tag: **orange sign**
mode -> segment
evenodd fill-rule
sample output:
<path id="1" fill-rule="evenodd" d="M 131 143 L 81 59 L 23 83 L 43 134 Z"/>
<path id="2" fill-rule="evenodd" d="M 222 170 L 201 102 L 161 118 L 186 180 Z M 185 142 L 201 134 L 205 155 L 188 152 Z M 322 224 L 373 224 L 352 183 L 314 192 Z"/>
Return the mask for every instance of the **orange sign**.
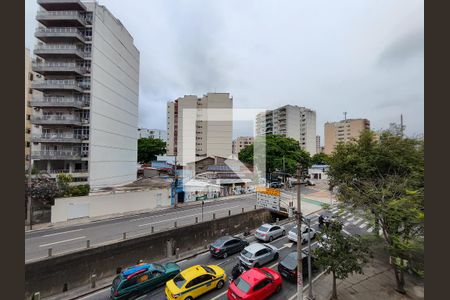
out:
<path id="1" fill-rule="evenodd" d="M 256 192 L 259 193 L 275 196 L 280 196 L 280 190 L 273 188 L 269 188 L 261 187 L 256 189 Z"/>

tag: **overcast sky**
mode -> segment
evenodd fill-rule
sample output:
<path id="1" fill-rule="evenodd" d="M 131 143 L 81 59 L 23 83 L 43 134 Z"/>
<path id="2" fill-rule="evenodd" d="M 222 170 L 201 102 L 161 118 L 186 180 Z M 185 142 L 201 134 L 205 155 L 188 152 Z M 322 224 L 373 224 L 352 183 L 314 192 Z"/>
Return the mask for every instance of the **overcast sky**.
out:
<path id="1" fill-rule="evenodd" d="M 144 127 L 166 129 L 166 102 L 187 94 L 203 95 L 208 92 L 230 92 L 234 99 L 234 107 L 271 109 L 287 104 L 303 106 L 316 110 L 317 116 L 317 133 L 323 137 L 324 122 L 341 120 L 345 110 L 348 118 L 369 118 L 373 129 L 387 128 L 391 122 L 399 122 L 402 113 L 408 134 L 424 133 L 424 1 L 410 0 L 343 0 L 337 1 L 251 0 L 100 0 L 124 25 L 131 34 L 140 53 L 140 111 L 139 126 Z M 35 14 L 38 8 L 36 0 L 26 0 L 25 46 L 32 49 L 34 45 Z M 252 134 L 250 122 L 240 122 L 235 125 L 234 136 Z"/>

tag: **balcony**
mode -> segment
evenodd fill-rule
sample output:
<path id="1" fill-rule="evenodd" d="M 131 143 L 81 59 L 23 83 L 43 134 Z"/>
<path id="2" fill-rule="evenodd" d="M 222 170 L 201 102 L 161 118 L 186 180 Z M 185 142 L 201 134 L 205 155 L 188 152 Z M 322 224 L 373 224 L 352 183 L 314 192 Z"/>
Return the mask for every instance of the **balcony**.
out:
<path id="1" fill-rule="evenodd" d="M 70 27 L 58 27 L 46 28 L 38 27 L 36 30 L 35 37 L 45 43 L 50 42 L 73 42 L 71 43 L 80 42 L 85 43 L 87 40 L 84 35 L 83 32 L 76 28 Z"/>
<path id="2" fill-rule="evenodd" d="M 32 155 L 32 159 L 41 160 L 80 160 L 81 158 L 81 152 L 79 151 L 67 150 L 43 150 L 41 151 L 33 151 L 31 157 Z"/>
<path id="3" fill-rule="evenodd" d="M 33 63 L 32 68 L 34 72 L 41 74 L 45 76 L 50 75 L 62 75 L 64 74 L 79 75 L 81 76 L 90 72 L 90 68 L 81 66 L 76 63 L 59 63 L 52 62 L 48 63 Z"/>
<path id="4" fill-rule="evenodd" d="M 31 106 L 36 107 L 60 107 L 77 108 L 81 108 L 89 106 L 89 101 L 90 103 L 89 97 L 44 97 L 40 98 L 33 98 L 31 102 Z"/>
<path id="5" fill-rule="evenodd" d="M 75 80 L 42 80 L 38 81 L 33 81 L 32 84 L 32 88 L 41 91 L 58 90 L 75 91 L 81 93 L 85 90 L 84 89 L 80 83 Z"/>
<path id="6" fill-rule="evenodd" d="M 73 26 L 76 27 L 85 26 L 88 24 L 84 16 L 80 12 L 76 11 L 72 11 L 38 11 L 37 13 L 36 20 L 43 25 L 47 27 L 69 27 Z"/>
<path id="7" fill-rule="evenodd" d="M 86 11 L 87 9 L 85 5 L 79 0 L 38 0 L 37 3 L 46 10 L 49 11 L 73 10 L 79 10 Z"/>
<path id="8" fill-rule="evenodd" d="M 44 45 L 38 45 L 34 50 L 34 54 L 41 57 L 45 59 L 52 58 L 57 58 L 78 59 L 87 59 L 91 57 L 91 52 L 85 50 L 81 47 L 77 47 L 76 45 L 66 44 L 46 44 Z"/>
<path id="9" fill-rule="evenodd" d="M 51 134 L 33 134 L 31 138 L 32 143 L 33 142 L 44 143 L 81 143 L 84 137 L 84 139 L 88 138 L 88 136 L 77 135 L 73 134 L 53 134 L 49 133 Z"/>
<path id="10" fill-rule="evenodd" d="M 77 169 L 79 170 L 71 169 L 73 170 L 67 169 L 57 169 L 53 170 L 43 170 L 39 172 L 44 173 L 46 173 L 52 176 L 53 177 L 55 177 L 60 174 L 64 173 L 72 175 L 73 178 L 84 177 L 88 176 L 88 169 Z"/>
<path id="11" fill-rule="evenodd" d="M 31 122 L 32 124 L 41 125 L 73 125 L 80 126 L 88 122 L 87 120 L 83 120 L 79 117 L 78 117 L 71 115 L 46 115 L 42 116 L 32 116 L 31 118 Z"/>

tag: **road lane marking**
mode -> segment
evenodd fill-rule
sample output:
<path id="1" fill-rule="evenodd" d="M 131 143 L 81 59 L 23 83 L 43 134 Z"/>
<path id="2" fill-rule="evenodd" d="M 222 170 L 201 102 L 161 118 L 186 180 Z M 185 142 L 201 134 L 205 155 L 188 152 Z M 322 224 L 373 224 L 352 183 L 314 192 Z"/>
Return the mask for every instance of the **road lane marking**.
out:
<path id="1" fill-rule="evenodd" d="M 347 221 L 353 221 L 354 220 L 354 216 L 350 217 L 352 218 L 347 219 Z"/>
<path id="2" fill-rule="evenodd" d="M 352 223 L 355 225 L 356 225 L 362 221 L 364 220 L 361 218 L 360 218 L 354 222 Z"/>
<path id="3" fill-rule="evenodd" d="M 229 291 L 227 290 L 223 292 L 216 296 L 210 299 L 213 300 L 214 300 L 218 299 L 224 295 Z"/>
<path id="4" fill-rule="evenodd" d="M 344 229 L 341 230 L 346 234 L 350 236 L 351 234 L 347 231 Z"/>
<path id="5" fill-rule="evenodd" d="M 84 229 L 75 229 L 77 230 L 73 230 L 61 232 L 57 233 L 49 234 L 41 236 L 42 237 L 47 237 L 59 235 L 68 233 L 77 232 L 82 230 Z"/>
<path id="6" fill-rule="evenodd" d="M 372 232 L 374 228 L 372 227 L 371 227 L 367 229 L 367 232 L 371 233 Z"/>
<path id="7" fill-rule="evenodd" d="M 350 223 L 351 222 L 346 222 L 345 221 L 344 226 L 348 226 Z"/>
<path id="8" fill-rule="evenodd" d="M 273 267 L 277 266 L 279 262 L 277 262 L 268 267 L 272 269 Z"/>
<path id="9" fill-rule="evenodd" d="M 72 241 L 86 238 L 86 236 L 80 236 L 82 237 L 78 237 L 70 239 L 59 241 L 51 243 L 39 245 L 39 247 L 45 247 L 57 244 L 59 244 Z"/>
<path id="10" fill-rule="evenodd" d="M 368 222 L 365 222 L 358 227 L 362 229 L 365 228 L 368 224 Z"/>

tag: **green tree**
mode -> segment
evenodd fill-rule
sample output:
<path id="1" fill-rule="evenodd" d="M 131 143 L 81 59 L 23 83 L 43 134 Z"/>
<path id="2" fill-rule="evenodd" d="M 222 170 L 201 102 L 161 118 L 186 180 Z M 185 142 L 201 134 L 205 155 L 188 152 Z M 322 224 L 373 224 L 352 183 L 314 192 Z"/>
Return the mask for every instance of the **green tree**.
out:
<path id="1" fill-rule="evenodd" d="M 155 160 L 157 155 L 161 155 L 165 153 L 166 153 L 166 143 L 163 141 L 159 139 L 147 138 L 142 138 L 138 140 L 138 162 L 142 164 L 145 163 L 149 163 L 153 160 Z"/>
<path id="2" fill-rule="evenodd" d="M 330 158 L 330 168 L 328 172 L 331 186 L 337 186 L 339 199 L 356 208 L 362 208 L 369 212 L 375 226 L 374 234 L 378 234 L 380 227 L 388 250 L 392 256 L 404 259 L 411 258 L 420 246 L 423 235 L 424 203 L 424 145 L 422 140 L 407 138 L 389 131 L 383 131 L 377 139 L 372 131 L 364 131 L 357 141 L 338 145 Z M 395 274 L 397 291 L 404 293 L 404 280 L 403 273 L 405 265 L 393 263 L 393 269 Z"/>
<path id="3" fill-rule="evenodd" d="M 329 156 L 327 154 L 323 153 L 316 153 L 312 158 L 311 160 L 312 164 L 325 164 L 325 165 L 329 164 Z"/>
<path id="4" fill-rule="evenodd" d="M 32 203 L 33 207 L 45 207 L 47 208 L 54 204 L 54 198 L 61 196 L 61 191 L 58 186 L 55 180 L 41 175 L 37 175 L 32 178 L 31 183 L 31 190 L 28 186 L 27 176 L 25 179 L 25 206 L 28 200 L 28 196 L 31 192 Z"/>
<path id="5" fill-rule="evenodd" d="M 332 299 L 337 299 L 336 279 L 345 279 L 351 274 L 356 273 L 363 274 L 362 267 L 365 264 L 370 253 L 367 243 L 358 236 L 351 236 L 345 235 L 342 231 L 342 224 L 337 221 L 332 221 L 329 227 L 325 227 L 318 237 L 318 241 L 322 245 L 314 250 L 317 265 L 323 267 L 327 274 L 331 273 L 333 278 Z"/>
<path id="6" fill-rule="evenodd" d="M 301 162 L 303 172 L 307 172 L 307 168 L 311 166 L 311 159 L 309 153 L 301 149 L 298 142 L 294 139 L 285 137 L 280 135 L 268 135 L 265 137 L 266 143 L 266 172 L 270 173 L 276 171 L 284 171 L 289 174 L 294 175 L 296 171 L 298 162 Z M 253 165 L 254 157 L 254 144 L 258 143 L 263 137 L 256 137 L 255 143 L 244 148 L 240 151 L 238 156 L 240 161 Z"/>
<path id="7" fill-rule="evenodd" d="M 70 183 L 74 182 L 73 181 L 73 176 L 70 174 L 64 173 L 62 173 L 57 175 L 57 183 L 59 188 L 64 197 L 70 196 Z"/>

